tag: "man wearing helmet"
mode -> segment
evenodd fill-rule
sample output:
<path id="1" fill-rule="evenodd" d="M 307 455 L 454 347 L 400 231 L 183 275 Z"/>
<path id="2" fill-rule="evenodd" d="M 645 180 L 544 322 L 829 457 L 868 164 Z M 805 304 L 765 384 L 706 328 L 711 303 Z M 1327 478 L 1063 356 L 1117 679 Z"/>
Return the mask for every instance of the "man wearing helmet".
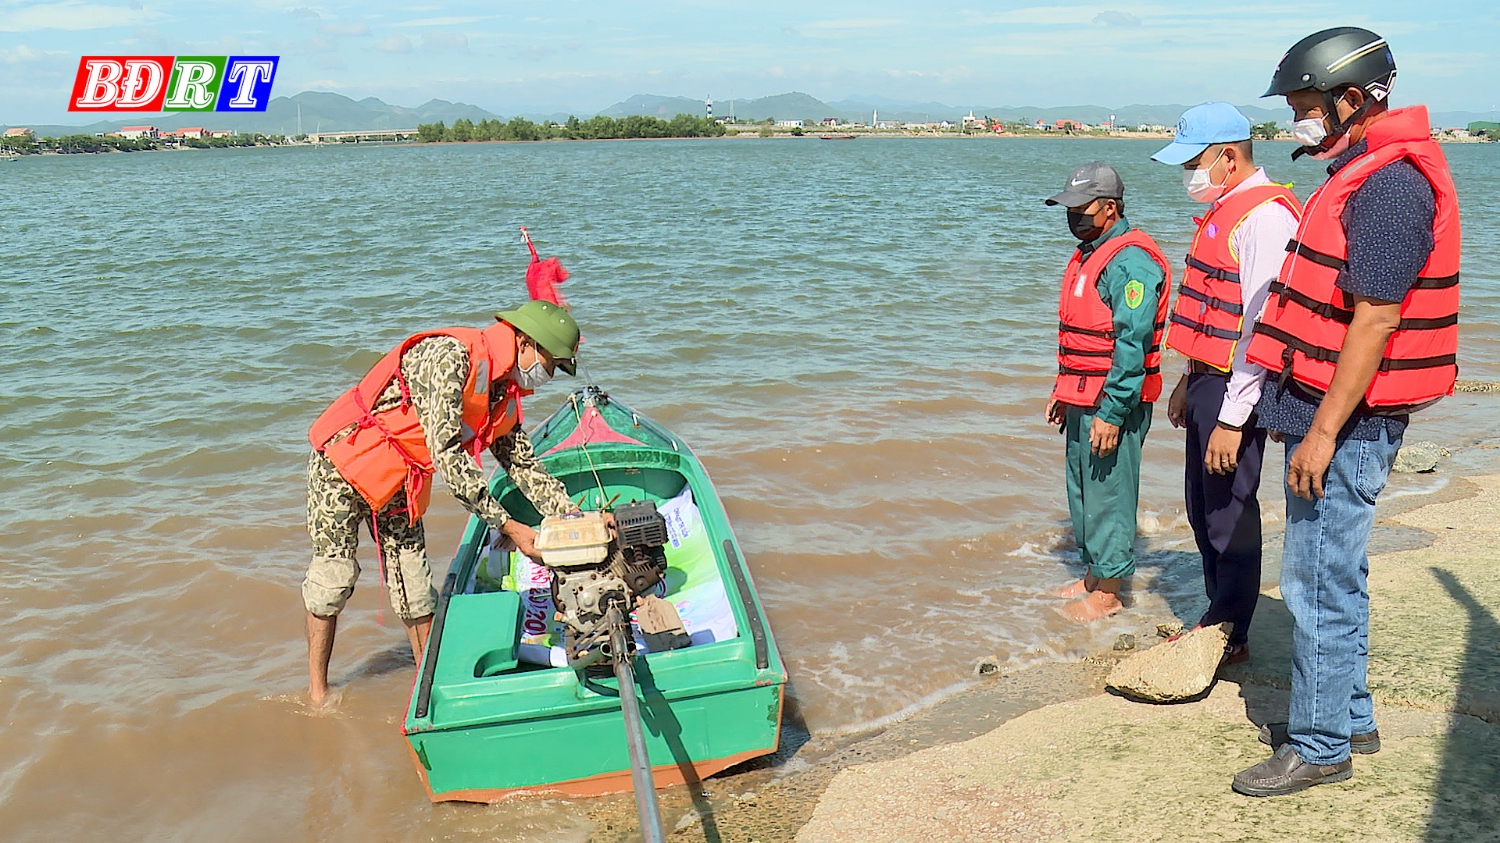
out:
<path id="1" fill-rule="evenodd" d="M 339 614 L 352 594 L 360 569 L 355 557 L 360 523 L 370 529 L 393 606 L 406 627 L 415 656 L 424 651 L 436 599 L 426 555 L 422 516 L 430 499 L 432 475 L 437 474 L 466 509 L 512 539 L 520 551 L 534 556 L 535 530 L 510 516 L 490 493 L 478 456 L 488 448 L 541 515 L 559 514 L 574 508 L 563 484 L 549 475 L 535 455 L 521 423 L 520 399 L 550 379 L 557 368 L 573 376 L 580 331 L 568 311 L 548 301 L 532 301 L 514 310 L 499 313 L 487 329 L 451 328 L 415 334 L 391 351 L 358 383 L 319 416 L 308 435 L 313 448 L 308 468 L 308 526 L 314 554 L 302 586 L 309 651 L 310 699 L 320 705 L 328 695 L 328 671 Z"/>
<path id="2" fill-rule="evenodd" d="M 1283 443 L 1287 454 L 1287 512 L 1280 589 L 1294 620 L 1292 686 L 1288 721 L 1263 727 L 1260 739 L 1274 748 L 1273 757 L 1234 776 L 1233 789 L 1251 796 L 1282 795 L 1353 776 L 1351 753 L 1371 754 L 1381 747 L 1366 679 L 1369 610 L 1366 551 L 1376 505 L 1412 413 L 1451 393 L 1456 374 L 1460 234 L 1456 196 L 1443 152 L 1432 139 L 1424 106 L 1391 110 L 1387 101 L 1397 70 L 1386 41 L 1368 30 L 1338 27 L 1311 35 L 1292 47 L 1278 67 L 1266 96 L 1283 95 L 1294 112 L 1298 152 L 1329 161 L 1329 179 L 1312 195 L 1246 356 L 1272 373 L 1256 410 L 1261 424 Z"/>

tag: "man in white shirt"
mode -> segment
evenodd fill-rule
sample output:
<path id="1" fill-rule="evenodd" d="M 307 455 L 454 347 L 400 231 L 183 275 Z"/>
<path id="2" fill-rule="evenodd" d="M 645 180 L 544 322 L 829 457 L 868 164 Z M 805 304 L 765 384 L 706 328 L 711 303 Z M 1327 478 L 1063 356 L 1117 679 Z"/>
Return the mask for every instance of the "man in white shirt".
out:
<path id="1" fill-rule="evenodd" d="M 1244 358 L 1256 320 L 1277 277 L 1301 214 L 1301 205 L 1286 187 L 1273 182 L 1254 164 L 1249 120 L 1229 103 L 1210 103 L 1189 109 L 1181 118 L 1174 142 L 1152 156 L 1155 161 L 1182 166 L 1188 196 L 1210 206 L 1198 223 L 1165 344 L 1188 357 L 1188 366 L 1169 399 L 1168 416 L 1173 426 L 1186 428 L 1185 496 L 1187 513 L 1202 557 L 1209 607 L 1197 625 L 1233 623 L 1224 663 L 1248 659 L 1247 636 L 1260 588 L 1262 539 L 1258 491 L 1266 432 L 1255 427 L 1254 413 L 1267 372 Z"/>

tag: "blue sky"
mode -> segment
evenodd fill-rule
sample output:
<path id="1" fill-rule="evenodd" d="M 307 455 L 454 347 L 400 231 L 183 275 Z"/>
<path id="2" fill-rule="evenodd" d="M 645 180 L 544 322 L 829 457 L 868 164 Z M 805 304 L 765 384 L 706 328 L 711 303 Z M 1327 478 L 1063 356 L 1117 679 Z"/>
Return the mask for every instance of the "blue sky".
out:
<path id="1" fill-rule="evenodd" d="M 1298 37 L 1328 26 L 1360 24 L 1389 38 L 1400 66 L 1396 103 L 1426 102 L 1437 110 L 1489 111 L 1500 105 L 1493 80 L 1500 79 L 1500 4 L 1489 2 L 1292 2 L 1223 4 L 1174 2 L 1035 3 L 928 0 L 921 2 L 718 2 L 609 2 L 566 0 L 547 2 L 319 2 L 312 0 L 68 0 L 59 2 L 0 1 L 0 123 L 81 122 L 64 111 L 78 57 L 84 54 L 280 54 L 276 95 L 315 89 L 413 106 L 434 97 L 477 104 L 499 113 L 569 111 L 589 114 L 636 93 L 744 99 L 796 90 L 827 100 L 864 96 L 988 106 L 1188 103 L 1214 99 L 1250 103 L 1262 92 L 1279 57 Z"/>

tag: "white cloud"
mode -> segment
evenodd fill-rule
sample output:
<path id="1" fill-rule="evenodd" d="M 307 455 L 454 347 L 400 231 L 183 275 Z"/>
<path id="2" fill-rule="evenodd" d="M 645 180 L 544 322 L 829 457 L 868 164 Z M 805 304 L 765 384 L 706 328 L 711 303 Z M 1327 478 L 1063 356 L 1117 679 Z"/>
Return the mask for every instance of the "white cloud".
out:
<path id="1" fill-rule="evenodd" d="M 381 51 L 389 53 L 407 53 L 412 52 L 413 46 L 409 38 L 405 35 L 398 34 L 387 37 L 376 44 L 376 48 Z"/>
<path id="2" fill-rule="evenodd" d="M 23 64 L 45 59 L 48 55 L 23 44 L 11 49 L 0 49 L 0 63 L 11 64 Z"/>
<path id="3" fill-rule="evenodd" d="M 316 11 L 307 7 L 293 7 L 286 9 L 286 13 L 294 17 L 301 18 L 319 18 L 322 16 Z"/>
<path id="4" fill-rule="evenodd" d="M 0 13 L 0 31 L 11 32 L 25 32 L 43 30 L 89 30 L 134 25 L 161 18 L 159 14 L 124 7 L 70 2 L 52 4 L 34 5 Z"/>
<path id="5" fill-rule="evenodd" d="M 1143 25 L 1141 19 L 1129 13 L 1115 10 L 1101 12 L 1094 17 L 1092 22 L 1097 25 L 1136 27 Z"/>

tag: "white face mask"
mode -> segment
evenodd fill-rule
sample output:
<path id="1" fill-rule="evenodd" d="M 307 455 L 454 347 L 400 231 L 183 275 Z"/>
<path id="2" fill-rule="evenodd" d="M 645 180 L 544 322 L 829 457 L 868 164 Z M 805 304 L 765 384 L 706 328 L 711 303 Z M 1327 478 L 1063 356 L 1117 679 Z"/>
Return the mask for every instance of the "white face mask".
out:
<path id="1" fill-rule="evenodd" d="M 534 351 L 536 357 L 533 363 L 524 369 L 517 365 L 516 370 L 515 381 L 520 388 L 527 391 L 533 391 L 547 382 L 552 378 L 552 374 L 548 372 L 542 360 L 540 353 Z"/>
<path id="2" fill-rule="evenodd" d="M 1295 140 L 1304 147 L 1314 147 L 1321 143 L 1327 136 L 1327 131 L 1322 117 L 1299 120 L 1293 123 L 1291 132 Z"/>
<path id="3" fill-rule="evenodd" d="M 1212 180 L 1212 170 L 1223 156 L 1223 150 L 1209 167 L 1185 171 L 1183 176 L 1184 186 L 1190 198 L 1198 202 L 1205 203 L 1214 202 L 1223 196 L 1226 191 L 1227 179 L 1225 184 L 1214 184 Z"/>
<path id="4" fill-rule="evenodd" d="M 1315 147 L 1324 142 L 1328 135 L 1323 118 L 1310 118 L 1294 122 L 1292 129 L 1293 138 L 1304 147 Z M 1343 154 L 1350 146 L 1349 137 L 1347 131 L 1339 137 L 1332 147 L 1325 151 L 1311 153 L 1311 157 L 1318 160 L 1331 160 Z"/>

